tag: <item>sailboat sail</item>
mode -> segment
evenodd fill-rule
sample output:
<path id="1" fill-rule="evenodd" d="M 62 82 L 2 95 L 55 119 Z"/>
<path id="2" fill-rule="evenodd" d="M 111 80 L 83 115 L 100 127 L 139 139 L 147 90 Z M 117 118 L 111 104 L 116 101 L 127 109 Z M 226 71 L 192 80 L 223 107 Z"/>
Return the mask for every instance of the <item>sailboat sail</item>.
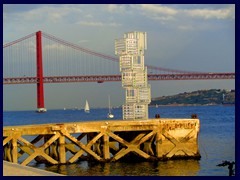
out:
<path id="1" fill-rule="evenodd" d="M 84 110 L 85 112 L 89 113 L 90 111 L 89 105 L 87 99 L 86 102 Z"/>

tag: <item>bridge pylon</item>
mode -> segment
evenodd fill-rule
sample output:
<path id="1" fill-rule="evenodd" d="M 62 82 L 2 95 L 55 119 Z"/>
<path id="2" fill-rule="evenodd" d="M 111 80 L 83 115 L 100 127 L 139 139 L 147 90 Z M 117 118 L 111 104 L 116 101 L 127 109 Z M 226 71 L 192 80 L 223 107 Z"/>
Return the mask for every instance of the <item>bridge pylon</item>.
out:
<path id="1" fill-rule="evenodd" d="M 36 53 L 37 65 L 37 112 L 42 113 L 47 111 L 44 105 L 44 91 L 43 74 L 43 70 L 42 53 L 42 33 L 43 32 L 40 31 L 36 32 L 36 49 L 37 55 Z"/>

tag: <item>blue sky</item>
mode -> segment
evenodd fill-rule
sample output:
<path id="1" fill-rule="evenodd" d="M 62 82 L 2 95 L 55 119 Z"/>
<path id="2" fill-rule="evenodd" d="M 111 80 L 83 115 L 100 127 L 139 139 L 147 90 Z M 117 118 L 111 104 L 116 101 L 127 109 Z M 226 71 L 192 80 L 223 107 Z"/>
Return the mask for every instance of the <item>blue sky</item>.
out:
<path id="1" fill-rule="evenodd" d="M 206 72 L 235 72 L 235 5 L 231 4 L 117 4 L 46 4 L 3 4 L 3 43 L 10 42 L 27 35 L 40 30 L 47 33 L 89 49 L 109 55 L 114 56 L 114 40 L 123 37 L 124 32 L 135 31 L 142 31 L 147 32 L 147 49 L 145 53 L 145 60 L 146 64 L 160 67 L 183 70 Z M 68 108 L 76 106 L 82 108 L 86 98 L 92 107 L 107 107 L 108 103 L 107 96 L 111 94 L 111 100 L 113 105 L 122 105 L 124 102 L 124 92 L 120 82 L 98 84 L 94 83 L 58 84 L 51 84 L 45 85 L 45 104 L 47 109 L 61 108 L 66 107 Z M 194 81 L 148 81 L 151 86 L 152 97 L 175 94 L 187 91 L 187 92 L 202 89 L 235 89 L 235 80 L 196 80 Z M 4 85 L 3 90 L 3 102 L 5 110 L 13 110 L 36 109 L 36 89 L 35 85 Z"/>

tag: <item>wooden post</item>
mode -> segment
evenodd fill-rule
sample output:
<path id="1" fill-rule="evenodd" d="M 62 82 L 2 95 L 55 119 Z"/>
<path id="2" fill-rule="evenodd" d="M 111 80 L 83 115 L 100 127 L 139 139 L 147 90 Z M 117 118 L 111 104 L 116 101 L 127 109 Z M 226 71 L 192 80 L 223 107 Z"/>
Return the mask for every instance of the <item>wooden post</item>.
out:
<path id="1" fill-rule="evenodd" d="M 104 140 L 103 149 L 103 156 L 104 160 L 109 160 L 110 158 L 109 143 L 109 138 L 108 134 L 105 133 L 103 136 L 103 142 Z"/>
<path id="2" fill-rule="evenodd" d="M 49 135 L 45 135 L 44 138 L 44 145 L 50 138 L 50 136 Z M 48 155 L 50 155 L 50 146 L 45 149 L 45 153 Z"/>
<path id="3" fill-rule="evenodd" d="M 11 148 L 11 144 L 9 143 L 7 143 L 4 148 L 5 157 L 4 160 L 11 162 L 12 162 Z"/>
<path id="4" fill-rule="evenodd" d="M 17 148 L 18 150 L 17 143 L 17 138 L 14 137 L 12 140 L 12 162 L 14 163 L 18 163 L 18 153 Z"/>
<path id="5" fill-rule="evenodd" d="M 59 141 L 59 160 L 61 164 L 67 163 L 66 162 L 66 158 L 65 143 L 65 136 L 61 135 L 60 134 Z"/>
<path id="6" fill-rule="evenodd" d="M 162 128 L 163 128 L 161 123 L 159 123 L 158 126 L 158 128 L 156 136 L 156 154 L 157 158 L 161 158 L 163 156 L 163 152 L 161 147 L 162 141 Z"/>

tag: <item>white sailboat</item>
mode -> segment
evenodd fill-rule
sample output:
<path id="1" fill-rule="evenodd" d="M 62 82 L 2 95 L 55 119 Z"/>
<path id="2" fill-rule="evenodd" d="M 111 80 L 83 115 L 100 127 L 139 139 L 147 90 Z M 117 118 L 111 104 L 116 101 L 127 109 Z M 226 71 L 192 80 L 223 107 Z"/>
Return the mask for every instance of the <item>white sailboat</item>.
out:
<path id="1" fill-rule="evenodd" d="M 114 116 L 111 112 L 110 98 L 110 96 L 108 96 L 109 106 L 109 113 L 107 114 L 107 118 L 114 118 Z"/>
<path id="2" fill-rule="evenodd" d="M 84 110 L 86 113 L 89 113 L 90 111 L 89 105 L 87 99 L 86 102 Z"/>

